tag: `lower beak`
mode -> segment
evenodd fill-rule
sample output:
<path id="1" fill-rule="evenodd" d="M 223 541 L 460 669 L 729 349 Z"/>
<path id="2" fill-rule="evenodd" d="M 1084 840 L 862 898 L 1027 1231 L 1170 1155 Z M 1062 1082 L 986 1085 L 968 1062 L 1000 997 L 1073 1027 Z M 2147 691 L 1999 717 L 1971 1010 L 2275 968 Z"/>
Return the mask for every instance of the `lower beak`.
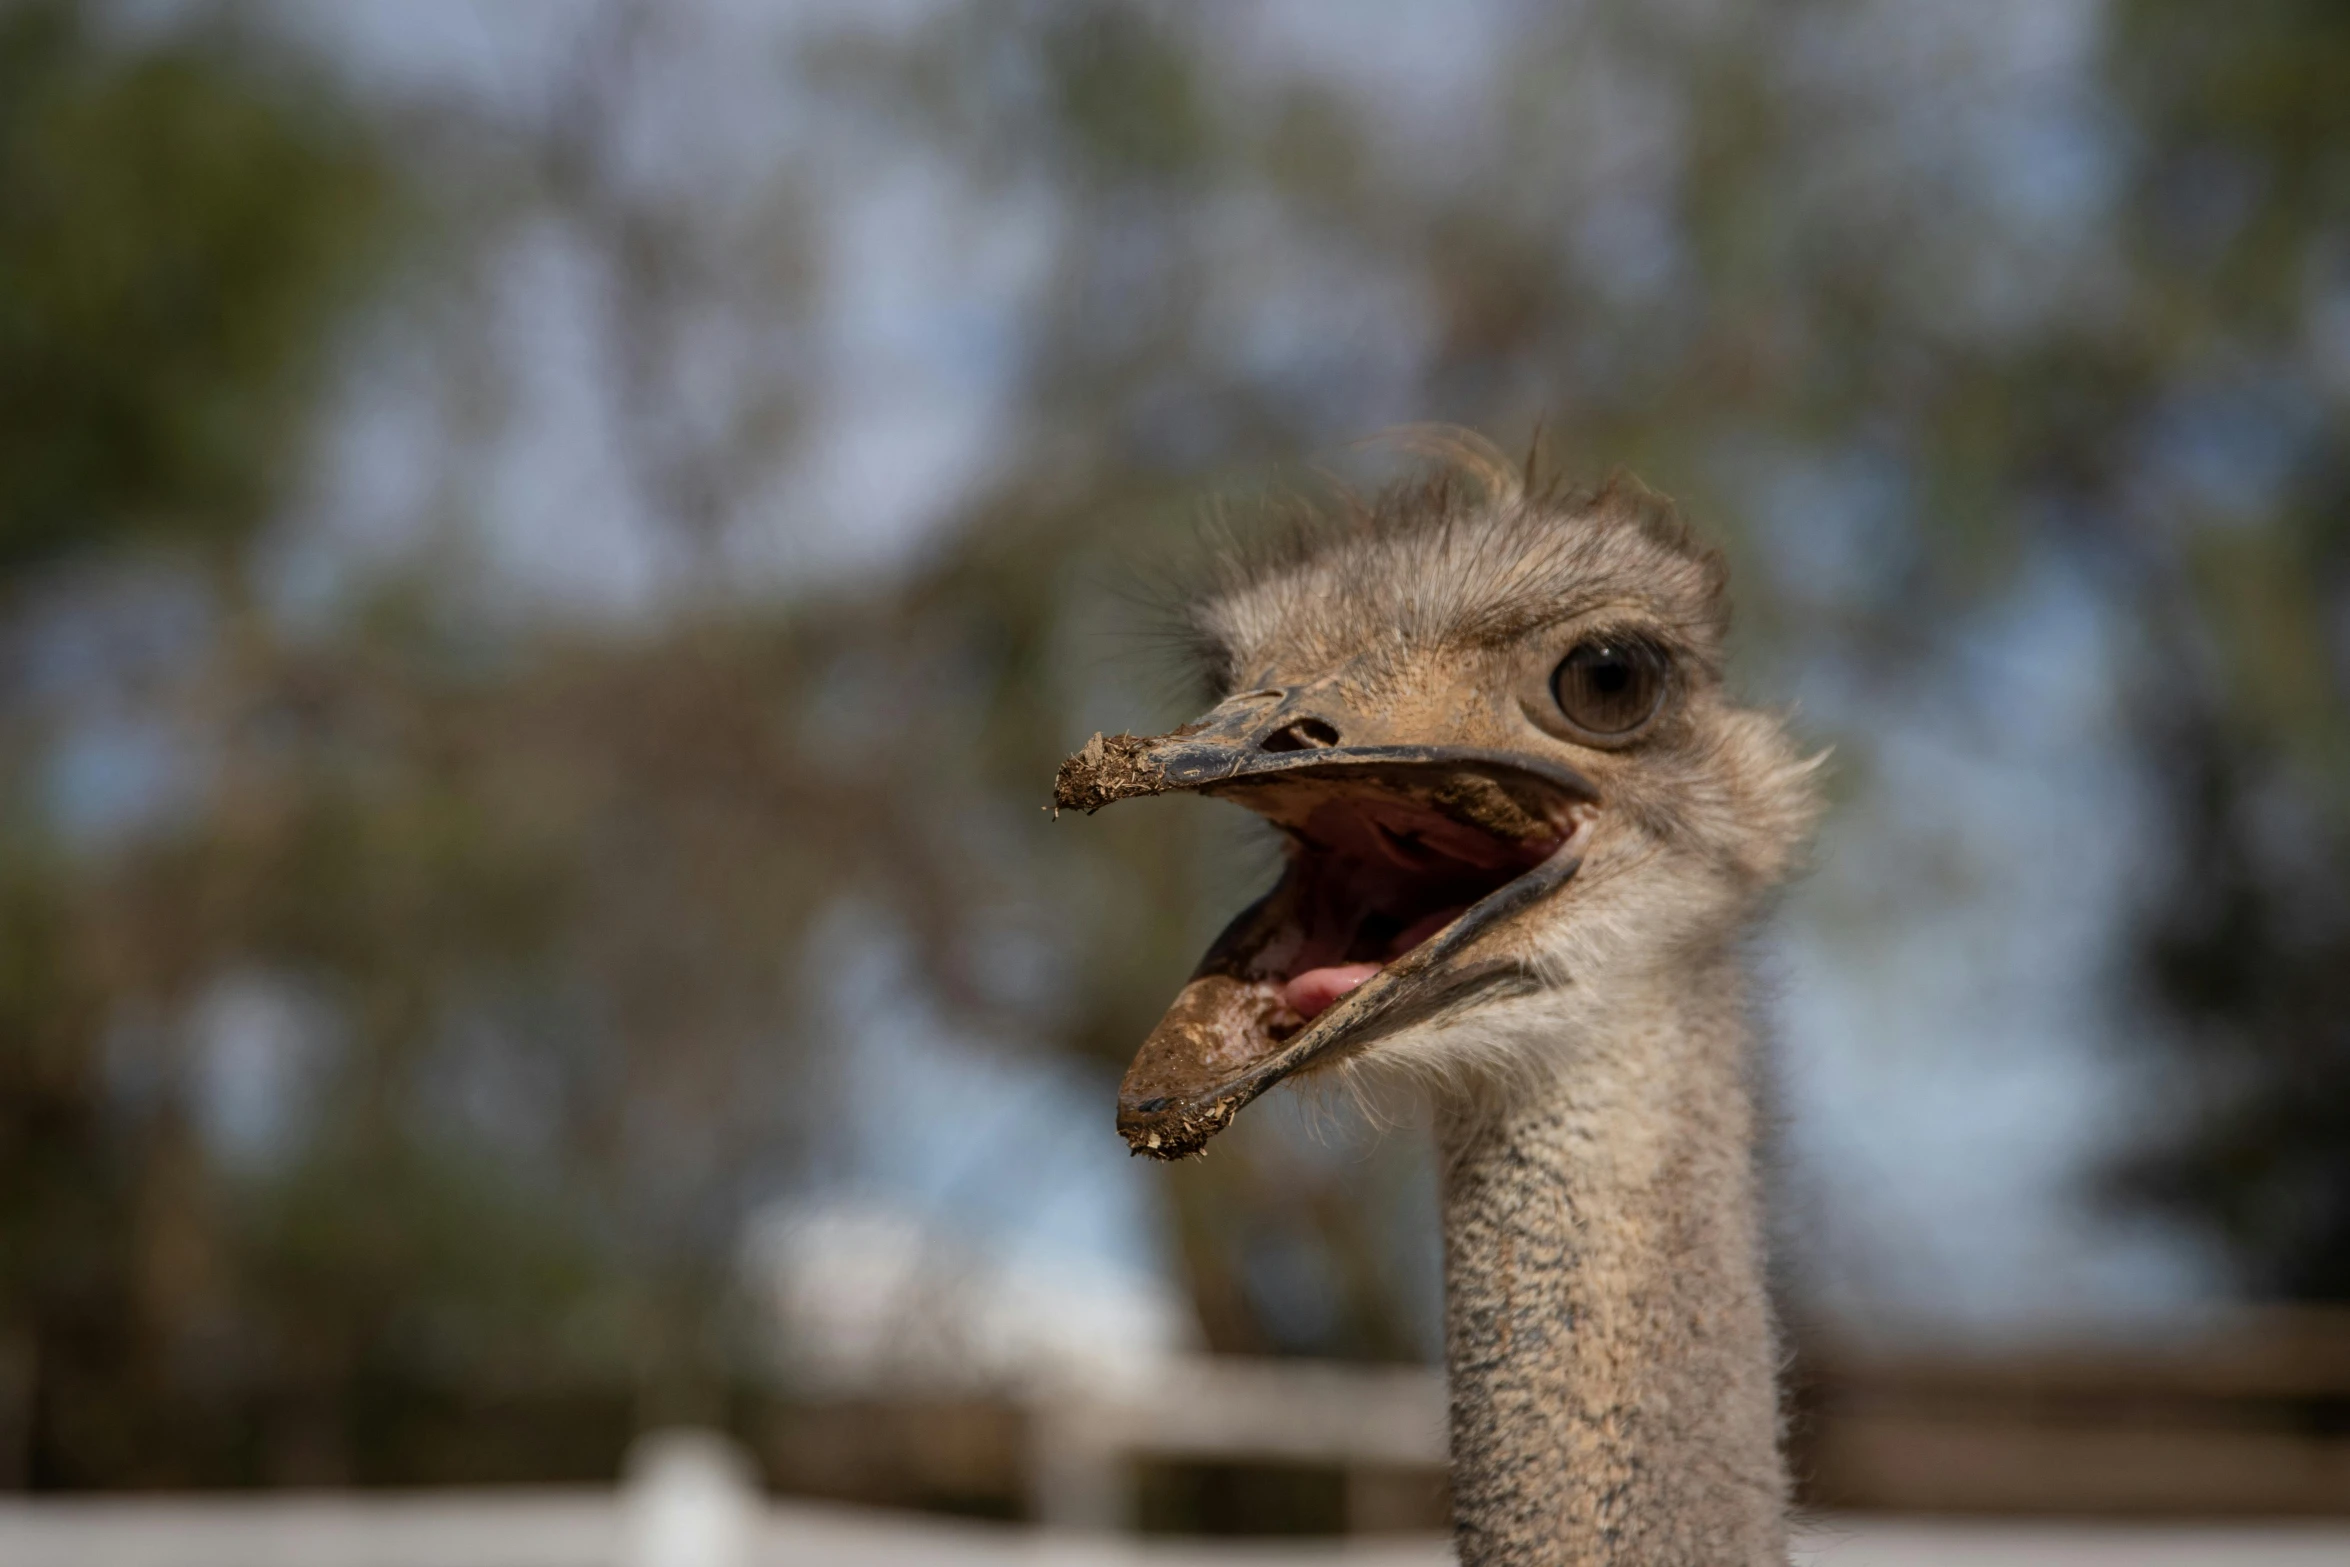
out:
<path id="1" fill-rule="evenodd" d="M 1280 739 L 1299 732 L 1295 699 L 1270 707 L 1261 696 L 1226 703 L 1196 723 L 1157 738 L 1097 735 L 1058 770 L 1054 806 L 1092 811 L 1120 799 L 1171 791 L 1231 797 L 1286 826 L 1297 827 L 1335 797 L 1397 802 L 1506 851 L 1511 872 L 1432 936 L 1395 958 L 1306 1022 L 1282 1011 L 1276 973 L 1279 946 L 1316 893 L 1304 861 L 1295 853 L 1280 884 L 1230 922 L 1139 1051 L 1120 1088 L 1118 1126 L 1133 1151 L 1167 1159 L 1193 1153 L 1265 1089 L 1302 1070 L 1339 1061 L 1396 1031 L 1533 983 L 1498 926 L 1568 882 L 1578 867 L 1596 789 L 1580 775 L 1544 757 L 1472 747 L 1400 744 L 1295 746 Z M 1358 732 L 1362 725 L 1322 722 L 1322 733 Z"/>

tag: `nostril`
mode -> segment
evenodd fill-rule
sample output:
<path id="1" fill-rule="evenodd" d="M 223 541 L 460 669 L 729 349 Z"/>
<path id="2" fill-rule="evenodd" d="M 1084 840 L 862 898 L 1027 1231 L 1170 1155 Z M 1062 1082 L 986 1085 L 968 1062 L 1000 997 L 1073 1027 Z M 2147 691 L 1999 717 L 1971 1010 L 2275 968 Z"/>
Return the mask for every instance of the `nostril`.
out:
<path id="1" fill-rule="evenodd" d="M 1318 718 L 1302 718 L 1287 725 L 1267 736 L 1259 742 L 1259 749 L 1269 752 L 1287 752 L 1334 747 L 1339 743 L 1340 736 L 1334 726 Z"/>

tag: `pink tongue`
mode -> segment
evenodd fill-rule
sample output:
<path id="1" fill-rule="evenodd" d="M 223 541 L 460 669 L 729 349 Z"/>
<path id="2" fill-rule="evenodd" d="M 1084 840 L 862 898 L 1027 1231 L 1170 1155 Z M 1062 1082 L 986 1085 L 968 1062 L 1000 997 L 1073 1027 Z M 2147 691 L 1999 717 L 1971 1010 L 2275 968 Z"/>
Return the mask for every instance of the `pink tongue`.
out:
<path id="1" fill-rule="evenodd" d="M 1383 965 L 1378 963 L 1352 963 L 1307 970 L 1288 980 L 1283 991 L 1283 998 L 1288 1007 L 1309 1021 L 1380 971 Z"/>
<path id="2" fill-rule="evenodd" d="M 1282 995 L 1286 1005 L 1304 1019 L 1311 1020 L 1386 966 L 1378 961 L 1335 965 L 1303 971 L 1286 982 Z M 1463 911 L 1454 908 L 1432 912 L 1397 934 L 1388 947 L 1390 959 L 1402 956 L 1452 922 Z"/>

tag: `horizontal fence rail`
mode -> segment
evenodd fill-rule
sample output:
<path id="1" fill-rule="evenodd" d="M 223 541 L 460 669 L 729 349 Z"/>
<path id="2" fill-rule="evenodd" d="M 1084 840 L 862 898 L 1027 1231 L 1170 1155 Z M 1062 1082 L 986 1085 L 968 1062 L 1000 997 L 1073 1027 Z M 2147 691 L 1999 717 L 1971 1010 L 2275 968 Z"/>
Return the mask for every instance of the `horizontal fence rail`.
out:
<path id="1" fill-rule="evenodd" d="M 747 1530 L 689 1528 L 667 1541 L 631 1529 L 629 1499 L 611 1491 L 543 1493 L 0 1502 L 0 1561 L 11 1567 L 1317 1567 L 1448 1567 L 1452 1553 L 1438 1539 L 1311 1543 L 1156 1541 L 1052 1532 L 793 1502 L 757 1504 Z M 1992 1524 L 1869 1519 L 1819 1521 L 1802 1539 L 1795 1558 L 1800 1567 L 2336 1567 L 2350 1560 L 2350 1528 L 2314 1525 L 2191 1527 Z"/>

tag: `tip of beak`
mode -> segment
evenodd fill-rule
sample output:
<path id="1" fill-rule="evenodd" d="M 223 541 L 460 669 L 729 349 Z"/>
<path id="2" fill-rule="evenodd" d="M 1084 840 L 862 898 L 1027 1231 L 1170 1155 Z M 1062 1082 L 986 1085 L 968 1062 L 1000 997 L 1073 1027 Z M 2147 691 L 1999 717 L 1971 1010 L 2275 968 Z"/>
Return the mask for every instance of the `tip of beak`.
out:
<path id="1" fill-rule="evenodd" d="M 1089 814 L 1116 800 L 1161 792 L 1165 786 L 1163 776 L 1148 754 L 1154 742 L 1131 734 L 1104 735 L 1098 732 L 1080 750 L 1062 762 L 1054 780 L 1053 809 L 1076 809 Z"/>
<path id="2" fill-rule="evenodd" d="M 1163 1097 L 1136 1104 L 1121 1102 L 1117 1128 L 1133 1155 L 1171 1161 L 1200 1152 L 1208 1141 L 1229 1124 L 1250 1095 L 1240 1094 L 1207 1104 L 1189 1103 L 1178 1105 Z"/>

